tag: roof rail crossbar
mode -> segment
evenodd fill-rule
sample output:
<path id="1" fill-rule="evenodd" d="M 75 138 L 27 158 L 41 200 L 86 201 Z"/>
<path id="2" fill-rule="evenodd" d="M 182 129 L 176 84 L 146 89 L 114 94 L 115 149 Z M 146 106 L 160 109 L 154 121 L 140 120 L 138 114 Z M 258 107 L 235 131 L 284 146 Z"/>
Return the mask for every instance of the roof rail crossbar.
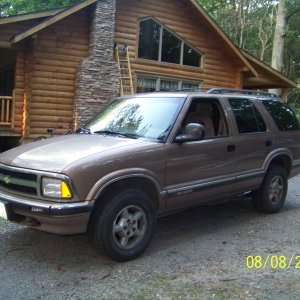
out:
<path id="1" fill-rule="evenodd" d="M 278 98 L 278 96 L 274 94 L 266 92 L 255 90 L 236 89 L 224 88 L 211 88 L 205 93 L 210 94 L 216 94 L 233 93 L 252 95 L 258 95 L 270 97 L 274 98 Z"/>

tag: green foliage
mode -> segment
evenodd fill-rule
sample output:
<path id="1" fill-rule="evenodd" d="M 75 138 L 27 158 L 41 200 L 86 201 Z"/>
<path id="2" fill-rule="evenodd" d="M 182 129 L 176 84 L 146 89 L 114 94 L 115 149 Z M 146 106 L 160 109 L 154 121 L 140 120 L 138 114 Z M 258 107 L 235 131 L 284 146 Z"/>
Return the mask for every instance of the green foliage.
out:
<path id="1" fill-rule="evenodd" d="M 286 64 L 285 73 L 290 76 L 293 76 L 297 82 L 300 82 L 300 24 L 300 3 L 297 1 L 290 0 L 288 4 L 287 28 L 286 31 L 286 39 L 285 58 L 288 63 Z"/>
<path id="2" fill-rule="evenodd" d="M 260 59 L 269 64 L 271 63 L 273 40 L 276 22 L 277 8 L 277 1 L 273 0 L 197 0 L 209 13 L 215 20 L 235 44 Z M 287 8 L 287 21 L 286 34 L 284 72 L 288 77 L 300 82 L 300 0 L 285 0 Z"/>
<path id="3" fill-rule="evenodd" d="M 37 0 L 0 0 L 0 16 L 6 16 L 22 14 L 30 12 L 38 11 L 57 8 L 60 7 L 64 7 L 75 3 L 79 1 L 77 0 L 49 0 L 45 1 Z"/>

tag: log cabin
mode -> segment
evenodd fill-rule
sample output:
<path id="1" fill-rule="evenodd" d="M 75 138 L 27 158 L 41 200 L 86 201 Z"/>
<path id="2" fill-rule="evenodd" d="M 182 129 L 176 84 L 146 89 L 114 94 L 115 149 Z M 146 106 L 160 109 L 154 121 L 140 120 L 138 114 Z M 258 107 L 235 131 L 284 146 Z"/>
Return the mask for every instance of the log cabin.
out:
<path id="1" fill-rule="evenodd" d="M 31 140 L 40 135 L 47 135 L 47 127 L 57 128 L 62 126 L 81 126 L 101 109 L 110 99 L 119 95 L 163 90 L 192 89 L 216 87 L 256 89 L 281 88 L 285 96 L 289 88 L 296 87 L 297 84 L 236 46 L 198 3 L 194 0 L 85 0 L 69 7 L 53 10 L 0 18 L 0 147 L 0 151 L 23 141 Z"/>

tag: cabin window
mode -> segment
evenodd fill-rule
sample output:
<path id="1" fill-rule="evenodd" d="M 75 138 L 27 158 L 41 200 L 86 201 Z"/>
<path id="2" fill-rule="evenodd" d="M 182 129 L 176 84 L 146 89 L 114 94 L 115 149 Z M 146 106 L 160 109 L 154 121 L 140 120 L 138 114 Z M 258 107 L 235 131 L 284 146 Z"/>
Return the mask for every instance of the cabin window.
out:
<path id="1" fill-rule="evenodd" d="M 180 79 L 174 79 L 166 78 L 158 76 L 142 75 L 138 75 L 137 77 L 137 81 L 136 92 L 139 93 L 144 93 L 158 91 L 168 91 L 183 90 L 187 90 L 187 89 L 192 91 L 197 90 L 199 90 L 200 86 L 199 82 L 188 81 Z"/>
<path id="2" fill-rule="evenodd" d="M 200 60 L 201 58 L 199 54 L 192 48 L 185 44 L 184 46 L 183 59 L 183 63 L 184 65 L 193 66 L 199 66 L 200 64 Z"/>
<path id="3" fill-rule="evenodd" d="M 183 90 L 198 91 L 200 87 L 199 83 L 193 83 L 184 81 L 183 80 L 181 89 Z"/>
<path id="4" fill-rule="evenodd" d="M 158 61 L 183 65 L 197 67 L 201 67 L 202 59 L 202 55 L 198 51 L 194 49 L 185 42 L 178 37 L 169 30 L 152 19 L 147 19 L 139 22 L 139 36 L 138 57 L 140 58 Z"/>
<path id="5" fill-rule="evenodd" d="M 138 56 L 142 58 L 153 60 L 158 60 L 159 56 L 159 45 L 161 26 L 155 22 L 151 19 L 139 23 L 140 24 L 139 41 Z"/>
<path id="6" fill-rule="evenodd" d="M 152 92 L 156 91 L 157 78 L 154 78 L 139 76 L 137 79 L 137 88 L 136 92 L 139 93 L 143 93 Z"/>
<path id="7" fill-rule="evenodd" d="M 179 88 L 179 81 L 175 81 L 171 80 L 161 79 L 160 82 L 159 91 L 167 91 L 178 90 Z"/>
<path id="8" fill-rule="evenodd" d="M 162 46 L 161 61 L 166 62 L 174 63 L 176 64 L 180 64 L 181 48 L 181 46 L 182 42 L 176 37 L 167 30 L 163 28 L 162 42 Z"/>

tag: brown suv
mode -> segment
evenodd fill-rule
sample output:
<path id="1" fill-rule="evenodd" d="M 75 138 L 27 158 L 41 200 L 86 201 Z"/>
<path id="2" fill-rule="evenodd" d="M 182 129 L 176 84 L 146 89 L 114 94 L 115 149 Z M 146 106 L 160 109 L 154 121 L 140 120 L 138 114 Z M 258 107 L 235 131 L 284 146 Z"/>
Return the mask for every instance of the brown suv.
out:
<path id="1" fill-rule="evenodd" d="M 253 200 L 255 208 L 268 213 L 277 212 L 283 206 L 287 191 L 287 179 L 300 171 L 300 133 L 298 120 L 293 112 L 284 102 L 273 95 L 254 91 L 219 89 L 211 89 L 206 92 L 170 92 L 135 95 L 114 100 L 83 128 L 78 129 L 77 134 L 52 138 L 15 148 L 0 155 L 0 204 L 8 219 L 38 229 L 59 234 L 74 234 L 88 231 L 97 247 L 102 247 L 107 254 L 116 260 L 123 261 L 135 258 L 147 247 L 154 232 L 156 217 L 196 205 L 253 191 Z"/>

